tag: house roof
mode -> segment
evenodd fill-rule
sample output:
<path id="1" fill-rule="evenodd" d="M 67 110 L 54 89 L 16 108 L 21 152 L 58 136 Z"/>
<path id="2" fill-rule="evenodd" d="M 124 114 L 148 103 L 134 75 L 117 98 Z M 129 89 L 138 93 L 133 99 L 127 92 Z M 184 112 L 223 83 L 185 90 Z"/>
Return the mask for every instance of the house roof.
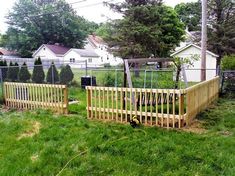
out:
<path id="1" fill-rule="evenodd" d="M 88 35 L 87 39 L 93 47 L 98 47 L 98 45 L 105 44 L 106 44 L 103 39 L 99 36 L 97 36 L 93 34 L 94 35 Z"/>
<path id="2" fill-rule="evenodd" d="M 48 48 L 54 53 L 57 55 L 64 55 L 69 49 L 70 51 L 70 48 L 58 45 L 55 45 L 43 44 Z"/>
<path id="3" fill-rule="evenodd" d="M 69 50 L 66 54 L 70 52 L 71 51 L 73 51 L 80 55 L 82 57 L 99 57 L 98 53 L 97 55 L 93 50 L 79 49 L 73 48 Z"/>
<path id="4" fill-rule="evenodd" d="M 201 50 L 201 47 L 200 47 L 196 45 L 191 43 L 192 44 L 189 44 L 181 48 L 180 48 L 172 54 L 169 56 L 173 56 L 172 57 L 178 54 L 187 49 L 191 47 L 194 47 L 200 50 Z M 206 52 L 208 52 L 206 53 L 214 57 L 220 57 L 214 53 L 207 50 Z"/>
<path id="5" fill-rule="evenodd" d="M 70 48 L 58 45 L 44 44 L 40 46 L 37 51 L 34 52 L 33 57 L 44 47 L 46 47 L 57 56 L 63 56 L 66 52 L 70 50 Z"/>
<path id="6" fill-rule="evenodd" d="M 2 48 L 0 48 L 0 55 L 11 56 L 17 56 L 17 52 L 16 51 L 12 51 Z"/>

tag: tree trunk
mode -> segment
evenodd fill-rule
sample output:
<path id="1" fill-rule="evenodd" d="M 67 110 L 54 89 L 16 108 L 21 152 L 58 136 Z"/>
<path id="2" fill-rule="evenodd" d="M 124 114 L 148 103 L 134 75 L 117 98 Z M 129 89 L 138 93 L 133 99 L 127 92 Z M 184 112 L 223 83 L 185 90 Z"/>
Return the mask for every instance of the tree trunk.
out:
<path id="1" fill-rule="evenodd" d="M 175 89 L 178 89 L 179 79 L 181 70 L 181 66 L 178 66 L 177 69 L 176 76 Z"/>

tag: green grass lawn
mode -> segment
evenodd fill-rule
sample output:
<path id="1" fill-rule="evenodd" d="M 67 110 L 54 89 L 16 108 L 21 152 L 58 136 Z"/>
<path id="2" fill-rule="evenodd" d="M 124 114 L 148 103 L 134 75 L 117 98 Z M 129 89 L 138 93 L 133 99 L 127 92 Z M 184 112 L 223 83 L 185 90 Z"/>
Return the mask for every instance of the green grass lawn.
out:
<path id="1" fill-rule="evenodd" d="M 214 105 L 209 109 L 198 116 L 200 127 L 196 131 L 201 133 L 186 132 L 182 130 L 169 130 L 157 128 L 143 127 L 133 129 L 128 125 L 90 121 L 86 119 L 85 102 L 85 92 L 79 89 L 71 89 L 70 98 L 76 98 L 81 102 L 77 105 L 71 105 L 69 109 L 71 114 L 67 116 L 53 114 L 49 111 L 42 110 L 22 112 L 12 111 L 5 112 L 1 108 L 0 117 L 0 175 L 57 175 L 60 171 L 60 175 L 142 175 L 230 175 L 234 175 L 235 171 L 235 99 L 228 99 L 222 98 Z"/>

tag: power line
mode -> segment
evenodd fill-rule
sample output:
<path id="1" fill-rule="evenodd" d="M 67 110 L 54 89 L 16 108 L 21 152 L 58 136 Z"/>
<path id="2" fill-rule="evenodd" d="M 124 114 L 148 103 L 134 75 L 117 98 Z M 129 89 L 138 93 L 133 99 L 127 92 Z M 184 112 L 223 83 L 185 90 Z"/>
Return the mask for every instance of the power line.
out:
<path id="1" fill-rule="evenodd" d="M 115 1 L 113 0 L 109 0 L 107 1 L 100 2 L 98 3 L 94 3 L 82 6 L 73 8 L 73 9 L 77 9 L 89 7 L 95 6 L 110 2 Z M 61 10 L 57 11 L 59 10 L 56 11 L 47 13 L 43 13 L 38 15 L 31 15 L 28 17 L 37 17 L 47 15 L 51 15 L 63 12 L 63 10 Z M 74 3 L 69 3 L 69 5 L 80 3 L 87 1 L 88 0 L 80 0 L 82 1 L 72 2 Z"/>

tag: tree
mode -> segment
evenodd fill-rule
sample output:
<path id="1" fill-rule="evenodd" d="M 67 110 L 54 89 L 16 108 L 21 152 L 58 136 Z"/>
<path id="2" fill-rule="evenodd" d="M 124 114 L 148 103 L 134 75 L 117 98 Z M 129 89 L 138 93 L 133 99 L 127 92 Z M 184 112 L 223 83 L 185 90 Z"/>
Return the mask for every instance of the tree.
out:
<path id="1" fill-rule="evenodd" d="M 65 84 L 67 85 L 73 80 L 74 76 L 73 72 L 72 71 L 70 66 L 68 65 L 62 67 L 59 77 L 60 75 L 60 82 L 61 84 Z"/>
<path id="2" fill-rule="evenodd" d="M 229 55 L 235 53 L 235 34 L 234 30 L 235 22 L 235 2 L 232 0 L 208 0 L 208 10 L 207 8 L 208 16 L 208 26 L 207 24 L 208 32 L 207 31 L 208 39 L 208 49 L 216 53 L 219 57 L 217 60 L 217 66 L 219 66 L 224 55 Z M 188 18 L 194 17 L 198 20 L 195 20 L 194 26 L 200 26 L 201 16 L 198 12 L 199 10 L 197 9 L 201 9 L 200 5 L 200 1 L 199 1 L 195 3 L 186 3 L 185 5 L 185 9 L 191 9 L 187 11 L 183 11 L 178 10 L 177 5 L 176 8 L 175 8 L 181 18 L 181 20 L 185 22 L 185 25 L 190 25 L 183 19 L 185 18 L 189 19 Z M 200 42 L 200 37 L 199 39 L 195 39 Z M 199 21 L 198 17 L 200 17 Z"/>
<path id="3" fill-rule="evenodd" d="M 53 84 L 59 82 L 59 77 L 57 69 L 54 63 L 52 61 L 52 63 L 47 73 L 47 77 L 46 78 L 47 82 Z"/>
<path id="4" fill-rule="evenodd" d="M 201 29 L 200 25 L 201 15 L 201 2 L 199 1 L 197 2 L 181 3 L 176 5 L 175 8 L 174 8 L 182 22 L 187 26 L 189 31 L 197 31 Z"/>
<path id="5" fill-rule="evenodd" d="M 222 63 L 221 66 L 222 64 L 222 69 L 225 70 L 235 70 L 235 54 L 228 56 L 224 56 L 224 58 L 222 59 Z"/>
<path id="6" fill-rule="evenodd" d="M 213 51 L 220 56 L 217 60 L 217 66 L 220 66 L 222 58 L 225 55 L 229 55 L 235 53 L 235 33 L 234 29 L 235 25 L 235 2 L 232 0 L 208 0 L 208 5 L 209 17 L 208 24 L 209 22 L 208 29 L 208 48 Z"/>
<path id="7" fill-rule="evenodd" d="M 89 22 L 83 18 L 76 15 L 76 13 L 69 4 L 62 0 L 37 1 L 27 0 L 20 0 L 15 3 L 13 8 L 10 12 L 7 17 L 7 22 L 9 27 L 6 33 L 7 42 L 3 45 L 12 50 L 17 50 L 22 56 L 27 57 L 31 57 L 32 51 L 36 50 L 41 44 L 46 43 L 50 44 L 59 43 L 64 46 L 81 48 L 84 44 L 84 40 L 88 32 L 95 31 L 96 27 L 98 27 L 95 23 Z"/>
<path id="8" fill-rule="evenodd" d="M 40 57 L 39 58 L 35 60 L 34 65 L 32 77 L 32 81 L 36 83 L 43 83 L 45 78 L 45 75 L 43 69 L 42 63 Z"/>
<path id="9" fill-rule="evenodd" d="M 27 64 L 24 62 L 19 71 L 18 76 L 18 80 L 21 82 L 28 82 L 29 81 L 31 76 L 28 69 Z"/>
<path id="10" fill-rule="evenodd" d="M 7 77 L 7 73 L 8 69 L 6 60 L 2 61 L 1 59 L 0 62 L 0 67 L 2 74 L 2 80 L 4 81 Z"/>
<path id="11" fill-rule="evenodd" d="M 179 19 L 175 11 L 170 7 L 162 5 L 162 0 L 134 0 L 124 0 L 126 1 L 120 4 L 108 4 L 113 10 L 123 14 L 123 19 L 113 21 L 110 28 L 111 34 L 107 40 L 108 44 L 112 47 L 117 55 L 123 57 L 123 58 L 148 57 L 152 56 L 157 57 L 164 57 L 169 56 L 171 50 L 175 48 L 180 42 L 183 38 L 184 30 L 184 25 Z"/>
<path id="12" fill-rule="evenodd" d="M 12 81 L 14 82 L 18 80 L 18 77 L 19 67 L 18 63 L 12 64 L 14 63 L 10 62 L 9 67 L 7 73 L 7 80 Z"/>
<path id="13" fill-rule="evenodd" d="M 177 57 L 175 57 L 173 61 L 176 71 L 175 89 L 178 89 L 178 86 L 180 78 L 180 74 L 182 70 L 182 66 L 186 67 L 191 66 L 193 66 L 194 61 L 198 61 L 200 57 L 201 56 L 196 55 L 192 55 L 192 56 L 188 58 L 188 57 L 183 58 Z"/>

